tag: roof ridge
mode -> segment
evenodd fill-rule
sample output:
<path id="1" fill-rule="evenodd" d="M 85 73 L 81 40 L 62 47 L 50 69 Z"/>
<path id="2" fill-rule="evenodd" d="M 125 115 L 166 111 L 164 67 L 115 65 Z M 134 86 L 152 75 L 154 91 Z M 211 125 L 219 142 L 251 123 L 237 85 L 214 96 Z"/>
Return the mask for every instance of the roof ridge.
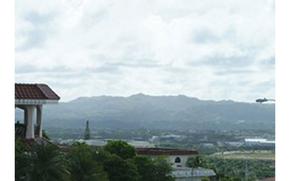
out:
<path id="1" fill-rule="evenodd" d="M 46 84 L 36 84 L 36 86 L 40 91 L 42 95 L 48 99 L 49 98 L 47 94 L 46 94 L 44 90 L 43 92 L 43 90 L 40 86 L 40 85 L 44 85 L 48 87 Z"/>

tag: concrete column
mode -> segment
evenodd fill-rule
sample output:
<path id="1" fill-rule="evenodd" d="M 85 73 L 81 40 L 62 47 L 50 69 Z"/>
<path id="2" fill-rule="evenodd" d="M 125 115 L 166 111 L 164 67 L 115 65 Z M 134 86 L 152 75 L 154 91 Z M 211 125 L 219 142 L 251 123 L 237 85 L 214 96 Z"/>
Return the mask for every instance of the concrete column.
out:
<path id="1" fill-rule="evenodd" d="M 34 106 L 26 106 L 27 117 L 26 132 L 26 139 L 33 139 L 35 138 L 34 131 L 35 114 L 35 111 L 36 107 Z"/>
<path id="2" fill-rule="evenodd" d="M 37 135 L 40 137 L 42 137 L 42 105 L 38 105 L 37 108 Z"/>

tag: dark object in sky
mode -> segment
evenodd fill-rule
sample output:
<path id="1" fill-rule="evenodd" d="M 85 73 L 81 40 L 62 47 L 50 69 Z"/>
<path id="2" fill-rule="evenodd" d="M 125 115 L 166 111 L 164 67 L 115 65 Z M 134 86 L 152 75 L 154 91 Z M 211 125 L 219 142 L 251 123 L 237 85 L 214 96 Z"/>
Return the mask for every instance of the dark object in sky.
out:
<path id="1" fill-rule="evenodd" d="M 86 122 L 86 127 L 84 137 L 85 140 L 89 140 L 90 138 L 90 132 L 89 125 L 89 121 Z"/>
<path id="2" fill-rule="evenodd" d="M 265 98 L 261 99 L 262 98 L 256 100 L 257 103 L 262 103 L 270 101 L 276 102 L 275 101 L 274 99 L 267 99 Z"/>

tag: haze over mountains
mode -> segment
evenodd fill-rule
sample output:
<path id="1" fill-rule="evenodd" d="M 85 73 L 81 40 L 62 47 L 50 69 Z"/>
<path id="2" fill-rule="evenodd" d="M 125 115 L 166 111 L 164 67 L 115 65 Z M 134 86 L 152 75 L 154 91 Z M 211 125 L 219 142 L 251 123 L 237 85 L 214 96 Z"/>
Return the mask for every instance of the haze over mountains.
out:
<path id="1" fill-rule="evenodd" d="M 44 120 L 44 127 L 80 128 L 83 128 L 86 120 L 89 120 L 91 128 L 133 129 L 144 128 L 155 129 L 178 130 L 209 130 L 213 129 L 226 130 L 256 129 L 259 130 L 274 130 L 275 124 L 275 104 L 269 104 L 246 103 L 230 101 L 215 101 L 201 100 L 194 98 L 181 95 L 179 96 L 150 96 L 142 94 L 138 94 L 128 97 L 115 97 L 109 96 L 87 97 L 81 97 L 72 101 L 55 105 L 46 105 L 43 112 Z M 17 120 L 21 119 L 22 113 L 17 109 L 16 116 Z"/>

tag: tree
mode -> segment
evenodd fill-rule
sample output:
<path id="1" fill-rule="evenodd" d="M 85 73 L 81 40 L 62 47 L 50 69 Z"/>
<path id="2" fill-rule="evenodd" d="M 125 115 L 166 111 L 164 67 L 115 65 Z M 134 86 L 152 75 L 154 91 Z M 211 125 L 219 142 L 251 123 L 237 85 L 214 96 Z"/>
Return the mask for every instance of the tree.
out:
<path id="1" fill-rule="evenodd" d="M 104 166 L 105 171 L 108 173 L 109 179 L 111 181 L 135 181 L 139 180 L 139 175 L 136 167 L 132 160 L 128 159 L 129 160 L 125 160 L 118 156 L 114 154 L 113 154 L 105 160 L 103 164 Z"/>
<path id="2" fill-rule="evenodd" d="M 167 162 L 167 160 L 161 157 L 157 158 L 153 160 L 154 166 L 154 170 L 155 178 L 157 178 L 157 180 L 155 181 L 171 181 L 175 179 L 173 177 L 169 175 L 171 173 L 172 169 L 171 165 Z"/>
<path id="3" fill-rule="evenodd" d="M 50 139 L 45 130 L 42 130 L 42 134 L 43 138 L 48 139 L 46 140 L 50 140 Z"/>
<path id="4" fill-rule="evenodd" d="M 134 161 L 137 167 L 138 172 L 140 176 L 140 181 L 149 181 L 147 180 L 154 181 L 168 181 L 175 180 L 169 175 L 171 171 L 171 167 L 169 163 L 164 159 L 162 158 L 152 159 L 148 157 L 140 156 L 138 156 L 134 158 Z"/>
<path id="5" fill-rule="evenodd" d="M 118 141 L 110 141 L 105 145 L 104 150 L 112 154 L 115 154 L 124 159 L 127 159 L 132 158 L 136 156 L 136 152 L 134 147 L 130 145 L 126 142 L 120 140 Z"/>
<path id="6" fill-rule="evenodd" d="M 29 169 L 29 168 L 31 165 L 30 158 L 28 152 L 29 149 L 27 147 L 23 142 L 22 139 L 18 138 L 15 141 L 15 179 L 16 181 L 27 180 L 27 176 Z"/>
<path id="7" fill-rule="evenodd" d="M 137 168 L 138 172 L 140 176 L 140 181 L 146 181 L 150 180 L 155 179 L 155 166 L 152 160 L 148 157 L 141 156 L 137 156 L 134 158 L 134 162 Z"/>
<path id="8" fill-rule="evenodd" d="M 189 167 L 195 168 L 200 167 L 208 167 L 208 165 L 206 161 L 203 157 L 199 156 L 194 156 L 196 157 L 191 157 L 187 160 L 186 165 Z"/>
<path id="9" fill-rule="evenodd" d="M 28 177 L 27 175 L 28 180 L 35 181 L 46 181 L 57 180 L 62 181 L 67 179 L 69 173 L 65 164 L 65 160 L 64 156 L 55 145 L 50 144 L 46 143 L 40 143 L 42 144 L 35 143 L 32 147 L 32 149 L 30 153 L 30 159 L 29 163 L 31 163 L 29 167 L 29 172 Z"/>
<path id="10" fill-rule="evenodd" d="M 84 143 L 76 143 L 74 144 L 73 144 L 67 158 L 68 158 L 68 162 L 70 173 L 71 173 L 70 178 L 73 181 L 107 181 L 107 175 L 104 171 L 103 168 L 94 158 L 95 153 L 92 148 Z"/>

